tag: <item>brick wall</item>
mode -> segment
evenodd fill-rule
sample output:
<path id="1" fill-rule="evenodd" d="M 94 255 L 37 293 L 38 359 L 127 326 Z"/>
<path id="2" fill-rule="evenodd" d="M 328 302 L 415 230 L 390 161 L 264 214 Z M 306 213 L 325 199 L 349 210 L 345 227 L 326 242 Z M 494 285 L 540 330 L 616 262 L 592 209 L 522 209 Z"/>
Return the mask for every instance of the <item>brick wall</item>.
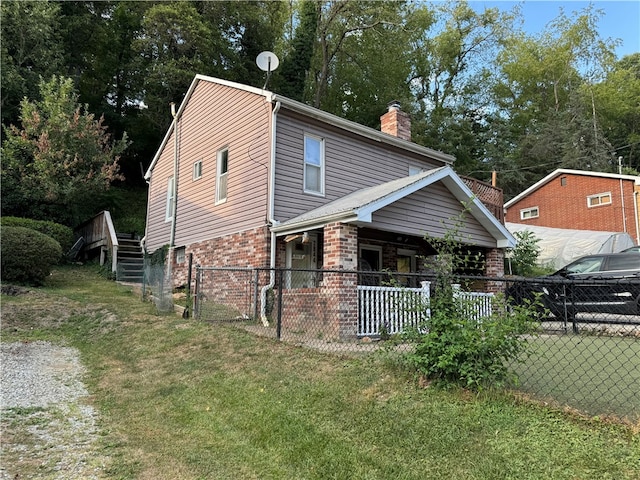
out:
<path id="1" fill-rule="evenodd" d="M 173 257 L 173 284 L 175 288 L 187 284 L 189 254 L 193 253 L 193 266 L 198 265 L 213 267 L 269 267 L 270 252 L 269 254 L 270 236 L 267 226 L 251 230 L 192 244 L 185 246 L 185 263 L 176 264 Z"/>
<path id="2" fill-rule="evenodd" d="M 358 230 L 357 226 L 339 223 L 334 223 L 324 226 L 324 237 L 325 243 L 324 247 L 323 264 L 327 270 L 351 270 L 355 273 L 324 273 L 323 278 L 323 287 L 325 294 L 331 298 L 331 302 L 327 307 L 327 314 L 334 318 L 339 319 L 339 338 L 346 338 L 355 337 L 357 332 L 358 311 L 357 292 L 357 275 L 358 237 Z"/>
<path id="3" fill-rule="evenodd" d="M 616 179 L 583 175 L 566 175 L 557 176 L 526 197 L 509 207 L 504 220 L 509 222 L 557 228 L 621 232 L 625 230 L 623 218 L 626 219 L 626 230 L 632 237 L 637 238 L 634 190 L 633 181 L 623 179 L 624 208 L 624 216 L 622 197 L 620 193 L 620 181 Z M 612 199 L 611 204 L 588 208 L 587 203 L 587 197 L 592 195 L 610 192 Z M 520 210 L 537 206 L 539 210 L 539 218 L 520 220 Z"/>

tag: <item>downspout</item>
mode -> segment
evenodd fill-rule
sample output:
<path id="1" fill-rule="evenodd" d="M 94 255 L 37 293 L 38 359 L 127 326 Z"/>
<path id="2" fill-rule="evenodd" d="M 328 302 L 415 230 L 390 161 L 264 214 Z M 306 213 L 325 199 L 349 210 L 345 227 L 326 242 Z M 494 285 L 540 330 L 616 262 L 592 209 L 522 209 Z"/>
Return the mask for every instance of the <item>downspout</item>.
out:
<path id="1" fill-rule="evenodd" d="M 640 221 L 638 209 L 638 193 L 639 193 L 636 189 L 633 194 L 634 196 L 634 216 L 635 220 L 636 240 L 636 244 L 640 244 Z"/>
<path id="2" fill-rule="evenodd" d="M 274 198 L 275 176 L 276 152 L 276 123 L 277 115 L 281 106 L 281 102 L 277 101 L 272 112 L 271 137 L 271 151 L 268 193 L 267 220 L 270 227 L 274 226 L 277 222 L 274 217 Z M 265 327 L 269 325 L 266 313 L 267 297 L 267 292 L 275 286 L 275 271 L 274 271 L 276 260 L 276 234 L 271 229 L 270 254 L 270 280 L 268 285 L 262 287 L 260 296 L 261 300 L 261 321 Z"/>
<path id="3" fill-rule="evenodd" d="M 173 117 L 174 129 L 174 154 L 173 177 L 173 188 L 174 192 L 173 201 L 172 223 L 169 247 L 173 249 L 175 242 L 176 223 L 177 215 L 178 181 L 178 121 L 175 108 L 175 103 L 171 101 L 171 113 Z"/>
<path id="4" fill-rule="evenodd" d="M 172 289 L 173 286 L 172 273 L 172 265 L 174 257 L 175 247 L 175 241 L 177 214 L 178 184 L 179 150 L 179 144 L 178 119 L 175 107 L 175 103 L 171 101 L 171 112 L 173 119 L 174 149 L 173 182 L 173 187 L 172 216 L 168 255 L 167 262 L 167 278 Z"/>
<path id="5" fill-rule="evenodd" d="M 626 220 L 625 201 L 624 196 L 623 181 L 621 177 L 620 180 L 620 186 L 621 202 L 622 210 L 623 230 L 626 234 L 627 232 L 627 224 Z M 622 167 L 621 163 L 623 158 L 621 155 L 619 158 L 618 156 L 619 168 L 619 174 L 622 175 Z"/>

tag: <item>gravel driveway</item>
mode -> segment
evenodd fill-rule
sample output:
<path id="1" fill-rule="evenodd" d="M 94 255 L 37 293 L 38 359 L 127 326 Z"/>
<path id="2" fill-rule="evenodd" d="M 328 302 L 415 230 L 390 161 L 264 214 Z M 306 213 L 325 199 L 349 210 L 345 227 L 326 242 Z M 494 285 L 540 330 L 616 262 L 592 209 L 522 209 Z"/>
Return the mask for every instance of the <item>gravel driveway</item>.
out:
<path id="1" fill-rule="evenodd" d="M 0 426 L 2 430 L 0 469 L 0 479 L 98 479 L 107 478 L 105 472 L 107 460 L 100 452 L 98 444 L 97 414 L 88 401 L 88 393 L 82 381 L 84 370 L 80 362 L 77 350 L 43 341 L 0 344 Z"/>

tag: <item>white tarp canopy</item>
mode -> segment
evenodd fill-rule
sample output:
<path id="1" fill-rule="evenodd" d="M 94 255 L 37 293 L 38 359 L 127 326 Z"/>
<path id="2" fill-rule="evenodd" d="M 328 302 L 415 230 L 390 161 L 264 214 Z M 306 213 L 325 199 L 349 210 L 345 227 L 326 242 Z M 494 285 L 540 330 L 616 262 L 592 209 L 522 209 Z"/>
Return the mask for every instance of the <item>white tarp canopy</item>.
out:
<path id="1" fill-rule="evenodd" d="M 523 231 L 528 230 L 540 241 L 536 244 L 541 248 L 537 263 L 540 266 L 559 269 L 576 259 L 586 255 L 600 253 L 615 253 L 636 245 L 633 239 L 628 233 L 620 232 L 611 232 L 584 230 L 563 229 L 506 222 L 505 225 L 512 234 Z"/>

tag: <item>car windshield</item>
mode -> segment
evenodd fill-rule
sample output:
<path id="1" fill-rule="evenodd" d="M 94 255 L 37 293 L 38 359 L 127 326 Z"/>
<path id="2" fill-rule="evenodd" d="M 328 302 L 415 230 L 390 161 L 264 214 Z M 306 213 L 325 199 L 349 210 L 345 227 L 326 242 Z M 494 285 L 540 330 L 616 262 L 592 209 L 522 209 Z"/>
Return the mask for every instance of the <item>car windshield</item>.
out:
<path id="1" fill-rule="evenodd" d="M 591 257 L 589 258 L 581 259 L 565 267 L 565 271 L 568 273 L 586 273 L 599 271 L 601 267 L 603 261 L 603 257 Z"/>

